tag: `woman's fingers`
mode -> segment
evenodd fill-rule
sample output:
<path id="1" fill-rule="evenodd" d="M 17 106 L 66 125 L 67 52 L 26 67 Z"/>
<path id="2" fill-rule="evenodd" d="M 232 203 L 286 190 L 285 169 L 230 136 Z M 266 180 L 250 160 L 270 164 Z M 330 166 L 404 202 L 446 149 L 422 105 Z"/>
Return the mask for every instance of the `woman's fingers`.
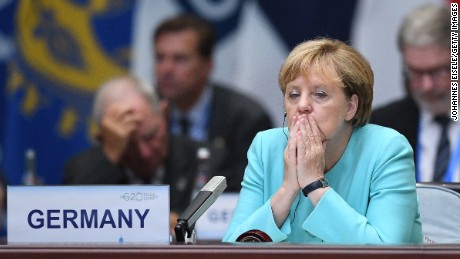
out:
<path id="1" fill-rule="evenodd" d="M 285 174 L 284 179 L 285 177 L 285 183 L 294 188 L 298 189 L 297 177 L 296 170 L 297 150 L 296 137 L 298 130 L 299 126 L 299 122 L 298 122 L 296 117 L 294 117 L 290 129 L 288 143 L 284 154 Z"/>
<path id="2" fill-rule="evenodd" d="M 300 128 L 299 137 L 297 144 L 297 167 L 298 181 L 300 186 L 305 186 L 317 179 L 317 177 L 324 173 L 324 153 L 322 145 L 321 136 L 320 131 L 314 119 L 311 115 L 302 115 L 299 121 Z"/>
<path id="3" fill-rule="evenodd" d="M 312 140 L 315 144 L 316 146 L 321 147 L 322 147 L 322 145 L 321 134 L 318 126 L 316 122 L 312 116 L 308 116 L 308 127 L 309 127 L 311 131 L 311 135 L 310 140 Z"/>

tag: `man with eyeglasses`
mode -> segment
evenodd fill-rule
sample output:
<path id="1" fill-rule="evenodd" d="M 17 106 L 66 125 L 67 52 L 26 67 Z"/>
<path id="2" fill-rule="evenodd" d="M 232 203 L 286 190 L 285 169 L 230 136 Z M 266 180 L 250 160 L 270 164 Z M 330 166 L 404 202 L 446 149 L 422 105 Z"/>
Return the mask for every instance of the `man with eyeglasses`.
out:
<path id="1" fill-rule="evenodd" d="M 413 148 L 417 182 L 460 182 L 459 166 L 460 156 L 459 134 L 460 130 L 459 124 L 450 119 L 451 96 L 450 85 L 450 11 L 447 6 L 437 5 L 424 5 L 414 10 L 405 17 L 399 31 L 398 42 L 404 65 L 404 74 L 407 97 L 375 110 L 371 118 L 371 122 L 377 124 L 393 128 L 406 136 Z"/>

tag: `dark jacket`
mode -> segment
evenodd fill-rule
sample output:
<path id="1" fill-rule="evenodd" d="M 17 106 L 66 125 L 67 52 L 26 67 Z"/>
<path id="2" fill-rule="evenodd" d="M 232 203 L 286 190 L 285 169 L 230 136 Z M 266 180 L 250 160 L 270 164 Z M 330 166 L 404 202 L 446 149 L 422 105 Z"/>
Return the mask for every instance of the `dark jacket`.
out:
<path id="1" fill-rule="evenodd" d="M 239 192 L 245 169 L 247 165 L 247 152 L 254 137 L 259 132 L 273 127 L 271 119 L 259 103 L 242 94 L 223 86 L 213 85 L 213 94 L 211 104 L 211 114 L 208 134 L 210 144 L 213 148 L 214 159 L 219 161 L 220 165 L 217 165 L 220 175 L 226 176 L 228 186 L 226 190 L 232 192 Z"/>
<path id="2" fill-rule="evenodd" d="M 370 122 L 379 125 L 384 126 L 395 129 L 407 138 L 414 151 L 414 157 L 416 157 L 417 147 L 418 130 L 419 126 L 420 118 L 420 113 L 418 108 L 414 101 L 410 97 L 406 97 L 406 98 L 393 102 L 387 105 L 377 109 L 373 112 L 371 117 Z"/>
<path id="3" fill-rule="evenodd" d="M 178 137 L 170 137 L 169 146 L 169 153 L 164 165 L 164 177 L 162 183 L 170 185 L 170 210 L 180 213 L 187 207 L 190 201 L 196 169 L 196 162 L 195 157 L 197 150 L 197 145 L 192 141 Z M 125 169 L 114 164 L 106 157 L 100 146 L 95 146 L 78 154 L 67 163 L 64 169 L 64 175 L 63 184 L 69 184 L 88 185 L 99 184 L 112 185 L 129 184 L 129 177 Z"/>

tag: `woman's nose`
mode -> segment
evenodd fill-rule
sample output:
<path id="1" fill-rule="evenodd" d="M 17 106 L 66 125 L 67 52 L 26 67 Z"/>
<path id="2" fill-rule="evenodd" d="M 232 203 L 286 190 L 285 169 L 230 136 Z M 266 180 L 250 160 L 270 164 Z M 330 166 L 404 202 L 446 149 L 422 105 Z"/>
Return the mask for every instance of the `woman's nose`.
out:
<path id="1" fill-rule="evenodd" d="M 302 97 L 299 103 L 299 113 L 302 114 L 308 114 L 312 111 L 311 100 L 310 101 L 308 97 Z"/>

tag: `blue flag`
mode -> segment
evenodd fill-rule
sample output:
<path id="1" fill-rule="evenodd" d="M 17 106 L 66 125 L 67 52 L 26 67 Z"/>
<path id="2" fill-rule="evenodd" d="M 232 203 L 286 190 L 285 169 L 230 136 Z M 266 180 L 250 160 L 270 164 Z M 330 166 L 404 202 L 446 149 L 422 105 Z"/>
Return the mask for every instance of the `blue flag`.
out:
<path id="1" fill-rule="evenodd" d="M 16 52 L 9 66 L 9 77 L 4 91 L 5 95 L 3 133 L 1 142 L 3 146 L 3 166 L 10 184 L 21 184 L 24 170 L 24 156 L 26 149 L 35 149 L 37 174 L 44 184 L 60 184 L 64 165 L 69 158 L 90 145 L 92 140 L 91 104 L 94 92 L 101 83 L 111 77 L 127 73 L 130 61 L 131 27 L 133 8 L 135 1 L 87 1 L 79 0 L 60 1 L 24 0 L 17 3 L 14 32 L 16 44 Z"/>

